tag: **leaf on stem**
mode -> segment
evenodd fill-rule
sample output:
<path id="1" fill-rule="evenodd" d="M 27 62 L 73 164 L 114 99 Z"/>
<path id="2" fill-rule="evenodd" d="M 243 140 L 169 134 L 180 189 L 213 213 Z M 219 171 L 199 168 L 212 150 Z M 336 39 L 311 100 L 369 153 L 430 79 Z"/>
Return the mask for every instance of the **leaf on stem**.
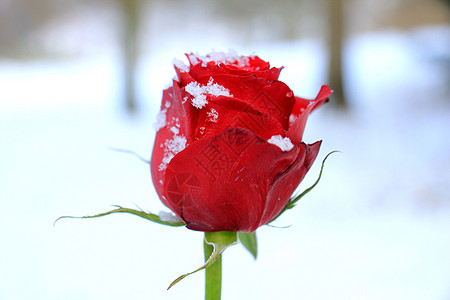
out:
<path id="1" fill-rule="evenodd" d="M 213 251 L 211 255 L 204 265 L 193 271 L 180 276 L 171 283 L 167 289 L 169 290 L 172 287 L 177 283 L 186 277 L 206 268 L 215 262 L 222 254 L 227 248 L 237 243 L 237 232 L 220 231 L 218 232 L 205 232 L 205 242 L 208 244 L 213 246 Z"/>
<path id="2" fill-rule="evenodd" d="M 122 207 L 117 205 L 112 205 L 117 208 L 107 212 L 89 216 L 76 217 L 74 216 L 62 216 L 55 220 L 54 224 L 61 219 L 68 218 L 73 218 L 84 219 L 101 217 L 115 213 L 127 213 L 135 215 L 156 223 L 169 226 L 177 227 L 186 225 L 180 220 L 164 220 L 158 215 L 151 213 L 144 212 L 143 210 L 138 210 L 127 208 Z"/>

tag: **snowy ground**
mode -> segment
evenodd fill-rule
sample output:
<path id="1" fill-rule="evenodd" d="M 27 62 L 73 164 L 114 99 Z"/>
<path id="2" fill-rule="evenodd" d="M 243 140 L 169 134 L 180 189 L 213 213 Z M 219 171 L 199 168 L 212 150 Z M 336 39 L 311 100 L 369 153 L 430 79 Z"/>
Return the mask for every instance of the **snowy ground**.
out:
<path id="1" fill-rule="evenodd" d="M 154 212 L 164 209 L 153 190 L 147 165 L 131 156 L 111 151 L 109 147 L 130 149 L 145 157 L 150 156 L 154 135 L 152 124 L 158 109 L 162 89 L 174 74 L 171 65 L 172 58 L 192 49 L 202 52 L 234 48 L 243 54 L 256 53 L 276 66 L 285 65 L 281 78 L 300 96 L 313 97 L 325 80 L 324 46 L 313 40 L 281 44 L 235 45 L 224 40 L 182 47 L 169 39 L 165 43 L 154 46 L 151 55 L 142 59 L 139 87 L 144 111 L 134 120 L 119 111 L 117 62 L 115 53 L 88 56 L 73 61 L 20 63 L 0 61 L 0 238 L 0 300 L 103 299 L 203 299 L 203 274 L 192 275 L 169 291 L 164 290 L 175 277 L 200 265 L 202 260 L 202 234 L 181 228 L 166 228 L 132 216 L 120 215 L 94 220 L 63 220 L 53 227 L 53 220 L 62 215 L 83 215 L 106 211 L 113 203 L 133 208 L 134 204 Z M 450 300 L 450 143 L 448 137 L 450 126 L 450 102 L 448 86 L 449 28 L 423 28 L 407 34 L 394 31 L 351 38 L 346 48 L 346 66 L 348 97 L 353 109 L 347 113 L 338 113 L 328 108 L 322 108 L 311 117 L 304 136 L 307 142 L 324 139 L 319 161 L 331 150 L 343 151 L 329 158 L 321 184 L 297 208 L 280 218 L 277 225 L 293 225 L 285 229 L 266 227 L 259 229 L 259 257 L 256 262 L 238 245 L 225 252 L 223 299 L 370 299 Z M 300 188 L 306 188 L 317 176 L 319 164 L 317 162 Z M 447 67 L 438 59 L 444 55 L 447 59 Z"/>

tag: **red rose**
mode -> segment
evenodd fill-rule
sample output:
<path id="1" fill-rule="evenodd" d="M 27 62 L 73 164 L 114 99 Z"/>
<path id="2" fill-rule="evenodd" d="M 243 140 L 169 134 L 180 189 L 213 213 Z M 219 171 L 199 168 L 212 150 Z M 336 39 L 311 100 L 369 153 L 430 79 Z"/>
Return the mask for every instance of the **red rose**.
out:
<path id="1" fill-rule="evenodd" d="M 301 142 L 308 114 L 326 101 L 332 91 L 326 86 L 322 87 L 316 99 L 308 100 L 296 97 L 288 86 L 277 79 L 282 68 L 274 68 L 256 56 L 239 56 L 231 54 L 212 53 L 204 57 L 192 54 L 187 55 L 190 65 L 186 66 L 181 62 L 175 62 L 177 77 L 172 86 L 164 91 L 157 125 L 157 133 L 151 160 L 151 171 L 154 185 L 161 201 L 193 230 L 209 232 L 216 231 L 230 231 L 251 232 L 270 221 L 280 213 L 316 158 L 320 147 L 320 141 L 310 145 Z"/>

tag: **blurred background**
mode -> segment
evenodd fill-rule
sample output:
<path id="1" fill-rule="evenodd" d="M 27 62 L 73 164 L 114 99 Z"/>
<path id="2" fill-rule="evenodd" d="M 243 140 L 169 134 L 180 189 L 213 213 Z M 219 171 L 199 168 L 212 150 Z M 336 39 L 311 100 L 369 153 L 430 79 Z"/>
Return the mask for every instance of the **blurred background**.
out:
<path id="1" fill-rule="evenodd" d="M 299 97 L 314 98 L 323 83 L 329 84 L 335 91 L 330 102 L 310 116 L 304 138 L 307 143 L 324 140 L 318 160 L 298 190 L 303 190 L 314 181 L 319 172 L 320 162 L 329 151 L 341 150 L 327 161 L 322 181 L 298 206 L 277 221 L 278 228 L 264 226 L 258 230 L 259 256 L 256 261 L 239 245 L 225 252 L 223 299 L 411 299 L 450 300 L 450 2 L 442 0 L 249 0 L 245 1 L 153 0 L 32 0 L 0 0 L 0 300 L 81 299 L 203 299 L 203 274 L 192 275 L 167 292 L 166 287 L 175 277 L 202 265 L 202 234 L 181 228 L 165 228 L 133 216 L 119 215 L 92 220 L 61 220 L 54 228 L 53 221 L 61 215 L 88 215 L 106 211 L 114 204 L 157 212 L 164 209 L 153 189 L 148 165 L 130 154 L 116 152 L 115 148 L 130 150 L 145 158 L 150 158 L 155 133 L 152 125 L 158 112 L 162 93 L 175 75 L 172 65 L 173 58 L 184 59 L 184 53 L 235 50 L 244 55 L 256 54 L 276 66 L 285 66 L 280 79 L 288 84 Z"/>

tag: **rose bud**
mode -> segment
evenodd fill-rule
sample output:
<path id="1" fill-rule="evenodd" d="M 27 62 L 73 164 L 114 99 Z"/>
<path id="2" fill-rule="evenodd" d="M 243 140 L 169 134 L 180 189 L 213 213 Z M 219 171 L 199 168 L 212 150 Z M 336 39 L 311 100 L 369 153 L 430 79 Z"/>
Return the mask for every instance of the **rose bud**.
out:
<path id="1" fill-rule="evenodd" d="M 274 219 L 283 209 L 316 158 L 321 142 L 309 145 L 302 142 L 302 137 L 308 115 L 327 100 L 332 91 L 329 87 L 323 86 L 314 101 L 296 97 L 286 84 L 278 80 L 281 68 L 276 68 L 256 56 L 239 56 L 233 53 L 212 53 L 205 56 L 188 54 L 189 67 L 180 61 L 175 61 L 177 79 L 173 81 L 173 86 L 163 91 L 161 108 L 156 125 L 157 132 L 151 160 L 151 173 L 155 188 L 162 202 L 184 222 L 189 229 L 208 232 L 219 231 L 251 232 Z"/>

